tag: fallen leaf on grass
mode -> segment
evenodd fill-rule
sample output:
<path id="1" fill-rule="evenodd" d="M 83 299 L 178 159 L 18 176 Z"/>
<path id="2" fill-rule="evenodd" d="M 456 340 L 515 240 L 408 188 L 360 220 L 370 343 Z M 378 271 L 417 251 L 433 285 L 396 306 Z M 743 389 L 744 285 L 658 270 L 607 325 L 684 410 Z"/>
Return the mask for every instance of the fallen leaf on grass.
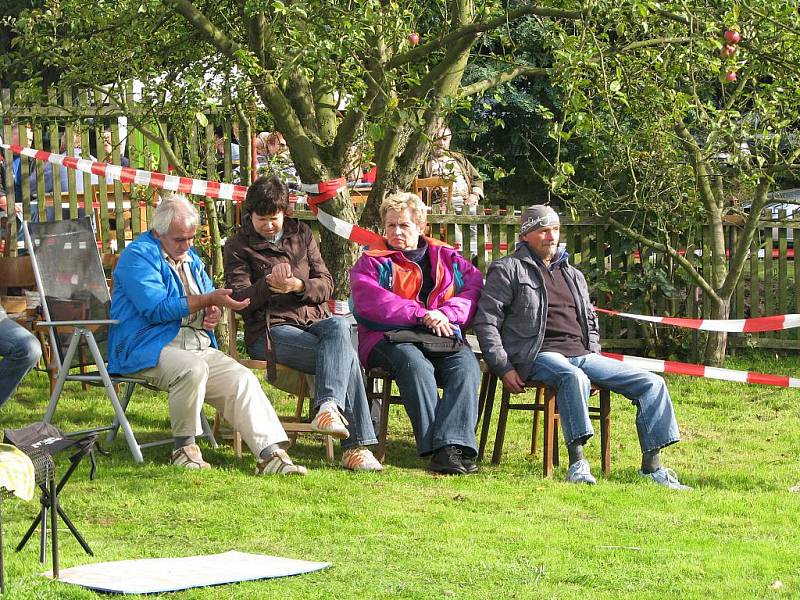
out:
<path id="1" fill-rule="evenodd" d="M 800 493 L 800 482 L 797 483 L 797 484 L 789 488 L 789 492 L 794 493 Z"/>

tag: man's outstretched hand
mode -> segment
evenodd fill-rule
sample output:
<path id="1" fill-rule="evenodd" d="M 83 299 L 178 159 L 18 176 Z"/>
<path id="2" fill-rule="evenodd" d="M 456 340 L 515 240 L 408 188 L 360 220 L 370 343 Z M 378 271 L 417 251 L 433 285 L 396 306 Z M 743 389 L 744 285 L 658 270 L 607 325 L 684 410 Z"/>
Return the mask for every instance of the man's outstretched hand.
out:
<path id="1" fill-rule="evenodd" d="M 231 289 L 216 289 L 205 296 L 209 297 L 209 305 L 224 308 L 230 308 L 233 310 L 240 310 L 248 306 L 250 302 L 250 299 L 245 299 L 241 301 L 237 301 L 231 297 L 232 291 Z"/>
<path id="2" fill-rule="evenodd" d="M 231 297 L 232 289 L 216 289 L 211 292 L 200 295 L 189 295 L 187 298 L 190 314 L 194 313 L 202 309 L 208 309 L 209 307 L 228 308 L 238 311 L 248 306 L 250 302 L 249 298 L 238 302 Z"/>

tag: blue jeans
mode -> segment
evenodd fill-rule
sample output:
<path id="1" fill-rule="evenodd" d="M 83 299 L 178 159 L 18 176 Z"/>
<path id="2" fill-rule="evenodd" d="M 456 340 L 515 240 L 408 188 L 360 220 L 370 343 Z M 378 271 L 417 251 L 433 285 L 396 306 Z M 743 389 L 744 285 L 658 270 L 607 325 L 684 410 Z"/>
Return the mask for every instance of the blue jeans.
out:
<path id="1" fill-rule="evenodd" d="M 452 445 L 460 446 L 467 457 L 477 456 L 477 444 L 474 432 L 477 420 L 477 398 L 481 375 L 479 366 L 472 350 L 466 347 L 454 354 L 442 357 L 427 356 L 415 345 L 408 343 L 394 344 L 384 340 L 378 343 L 369 354 L 368 361 L 370 367 L 381 367 L 390 372 L 397 383 L 404 406 L 411 422 L 420 456 L 426 456 L 445 446 Z M 443 387 L 440 400 L 437 386 Z"/>
<path id="2" fill-rule="evenodd" d="M 594 432 L 589 418 L 588 403 L 592 383 L 602 388 L 624 395 L 637 407 L 636 424 L 640 445 L 642 452 L 652 452 L 679 441 L 680 436 L 670 396 L 663 378 L 650 372 L 595 353 L 569 358 L 555 352 L 540 352 L 534 361 L 528 379 L 539 380 L 556 389 L 556 398 L 563 434 L 567 444 L 586 441 Z"/>
<path id="3" fill-rule="evenodd" d="M 10 319 L 0 316 L 0 366 L 0 408 L 10 398 L 23 378 L 38 362 L 41 356 L 41 347 L 36 337 L 24 328 Z"/>
<path id="4" fill-rule="evenodd" d="M 351 341 L 349 322 L 341 318 L 332 317 L 316 322 L 306 330 L 292 325 L 280 325 L 271 327 L 271 335 L 277 362 L 302 372 L 315 375 L 314 408 L 318 408 L 323 402 L 334 401 L 343 413 L 348 423 L 349 437 L 340 443 L 343 448 L 377 444 L 366 395 L 366 392 L 358 357 Z M 263 337 L 247 348 L 251 357 L 258 360 L 265 360 L 265 345 Z"/>

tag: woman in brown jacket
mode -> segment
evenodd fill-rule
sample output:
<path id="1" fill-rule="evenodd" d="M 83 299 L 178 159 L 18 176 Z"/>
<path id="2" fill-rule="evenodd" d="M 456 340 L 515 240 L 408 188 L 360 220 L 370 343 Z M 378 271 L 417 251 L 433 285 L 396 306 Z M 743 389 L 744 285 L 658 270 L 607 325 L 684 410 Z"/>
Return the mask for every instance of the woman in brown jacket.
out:
<path id="1" fill-rule="evenodd" d="M 268 373 L 274 373 L 274 364 L 279 363 L 315 376 L 314 408 L 317 412 L 311 424 L 314 430 L 342 439 L 343 455 L 342 464 L 346 469 L 379 471 L 383 468 L 366 446 L 377 443 L 371 419 L 358 357 L 351 342 L 349 323 L 344 319 L 326 316 L 325 304 L 332 294 L 333 280 L 322 258 L 310 228 L 305 224 L 284 215 L 288 205 L 288 187 L 275 176 L 258 178 L 248 189 L 244 205 L 246 213 L 241 230 L 227 241 L 224 250 L 225 282 L 237 300 L 250 299 L 250 305 L 241 311 L 245 326 L 245 342 L 251 358 L 269 361 Z"/>

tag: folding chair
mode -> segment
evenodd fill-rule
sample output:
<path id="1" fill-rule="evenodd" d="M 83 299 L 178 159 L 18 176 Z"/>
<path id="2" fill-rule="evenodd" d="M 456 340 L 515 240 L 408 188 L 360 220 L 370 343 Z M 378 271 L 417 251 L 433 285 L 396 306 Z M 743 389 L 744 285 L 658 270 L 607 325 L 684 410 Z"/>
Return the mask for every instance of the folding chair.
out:
<path id="1" fill-rule="evenodd" d="M 51 456 L 44 450 L 33 448 L 15 448 L 28 456 L 28 470 L 6 450 L 13 446 L 3 444 L 2 460 L 0 460 L 0 469 L 9 466 L 8 459 L 12 460 L 11 466 L 12 474 L 6 472 L 3 481 L 6 485 L 0 485 L 0 594 L 5 594 L 5 582 L 3 554 L 2 513 L 2 504 L 6 496 L 11 496 L 11 491 L 4 489 L 9 484 L 8 477 L 12 478 L 10 488 L 16 492 L 27 485 L 27 476 L 32 476 L 33 483 L 41 489 L 49 491 L 56 500 L 47 506 L 58 508 L 54 463 Z M 54 579 L 59 577 L 58 554 L 57 512 L 51 512 L 53 573 Z M 42 541 L 40 551 L 40 562 L 45 563 L 47 516 L 45 512 L 42 522 Z M 41 514 L 35 520 L 38 525 Z"/>
<path id="2" fill-rule="evenodd" d="M 67 438 L 58 428 L 46 423 L 37 423 L 21 429 L 6 429 L 4 441 L 12 444 L 30 457 L 37 474 L 37 484 L 41 492 L 41 508 L 16 548 L 17 553 L 22 550 L 38 527 L 40 527 L 40 562 L 44 564 L 47 541 L 48 515 L 49 511 L 52 543 L 53 577 L 59 578 L 59 552 L 57 518 L 61 519 L 87 554 L 94 556 L 93 552 L 64 510 L 60 500 L 60 494 L 74 472 L 85 457 L 89 455 L 91 462 L 90 479 L 94 478 L 96 466 L 94 453 L 97 434 L 87 435 L 79 439 Z M 74 452 L 69 456 L 70 466 L 57 482 L 53 456 L 64 451 Z"/>
<path id="3" fill-rule="evenodd" d="M 142 448 L 171 443 L 171 438 L 141 445 L 137 440 L 125 414 L 136 384 L 155 389 L 140 378 L 108 373 L 106 366 L 107 337 L 108 327 L 117 323 L 109 318 L 110 296 L 90 219 L 85 217 L 78 219 L 35 223 L 23 222 L 26 245 L 29 250 L 38 289 L 42 299 L 43 321 L 36 326 L 48 328 L 51 348 L 51 361 L 58 374 L 44 419 L 48 424 L 52 421 L 65 381 L 76 381 L 104 387 L 115 413 L 113 425 L 77 432 L 72 435 L 109 430 L 108 441 L 113 441 L 118 428 L 122 428 L 128 446 L 136 463 L 143 463 Z M 203 434 L 215 448 L 216 442 L 207 420 L 202 416 Z M 96 372 L 73 373 L 71 369 L 83 367 L 96 367 Z M 116 385 L 127 384 L 122 400 L 118 397 Z"/>

